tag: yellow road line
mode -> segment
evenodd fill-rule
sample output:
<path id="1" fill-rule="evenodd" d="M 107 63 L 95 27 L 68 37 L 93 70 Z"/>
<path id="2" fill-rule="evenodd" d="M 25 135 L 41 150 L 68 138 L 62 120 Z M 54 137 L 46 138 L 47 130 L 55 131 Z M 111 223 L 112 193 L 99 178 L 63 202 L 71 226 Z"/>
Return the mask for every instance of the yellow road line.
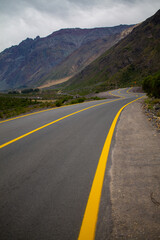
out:
<path id="1" fill-rule="evenodd" d="M 132 92 L 128 92 L 134 87 L 130 87 L 127 91 L 128 94 L 132 94 L 134 96 L 138 97 L 137 93 Z"/>
<path id="2" fill-rule="evenodd" d="M 126 98 L 123 96 L 118 95 L 111 93 L 115 90 L 109 92 L 109 94 L 113 96 L 121 98 Z"/>
<path id="3" fill-rule="evenodd" d="M 97 219 L 98 219 L 98 214 L 102 189 L 105 172 L 107 161 L 111 143 L 112 138 L 116 124 L 120 114 L 125 107 L 130 104 L 143 97 L 141 97 L 123 106 L 118 112 L 113 121 L 108 134 L 102 150 L 102 152 L 99 161 L 96 171 L 89 196 L 84 215 L 79 235 L 78 240 L 94 240 L 95 236 Z"/>
<path id="4" fill-rule="evenodd" d="M 21 139 L 31 134 L 40 130 L 53 124 L 66 118 L 76 114 L 87 110 L 98 106 L 106 104 L 112 102 L 117 101 L 122 99 L 116 99 L 111 101 L 110 101 L 97 104 L 86 108 L 75 112 L 70 114 L 58 119 L 51 122 L 42 126 L 31 131 L 16 138 L 5 143 L 1 145 L 0 144 L 0 148 L 2 148 L 8 145 Z"/>
<path id="5" fill-rule="evenodd" d="M 118 93 L 120 94 L 124 94 L 126 93 L 121 93 L 121 91 L 126 89 L 127 88 L 123 88 L 119 90 Z M 122 97 L 123 97 L 123 96 L 122 95 Z"/>
<path id="6" fill-rule="evenodd" d="M 65 105 L 67 106 L 56 107 L 43 110 L 32 113 L 27 114 L 19 116 L 12 118 L 2 121 L 0 121 L 0 123 L 2 123 L 10 121 L 21 118 L 32 115 L 44 112 L 48 111 L 52 111 L 52 110 L 65 107 L 70 106 L 71 106 L 71 105 Z M 73 107 L 73 105 L 78 105 L 76 104 L 72 104 Z"/>
<path id="7" fill-rule="evenodd" d="M 129 91 L 134 87 L 130 87 L 127 91 L 128 95 L 130 92 Z"/>
<path id="8" fill-rule="evenodd" d="M 117 97 L 124 98 L 125 98 L 125 97 L 121 95 L 118 95 L 111 93 L 115 90 L 109 92 L 109 94 L 110 94 Z M 125 94 L 125 93 L 121 93 L 122 90 L 127 89 L 125 88 L 122 89 L 117 92 L 119 94 Z M 128 93 L 130 92 L 128 92 L 132 87 L 125 92 Z"/>
<path id="9" fill-rule="evenodd" d="M 8 119 L 1 121 L 0 120 L 0 124 L 6 122 L 21 118 L 22 118 L 32 115 L 44 112 L 49 111 L 51 111 L 55 109 L 60 108 L 71 106 L 71 105 L 65 105 L 67 106 L 56 107 L 52 108 L 39 111 L 37 111 L 33 113 L 26 114 L 19 116 Z M 115 95 L 110 92 L 108 93 L 110 94 L 117 97 L 117 96 L 123 98 L 124 98 L 124 97 L 117 95 Z M 72 104 L 72 107 L 74 105 L 78 105 L 76 104 Z"/>
<path id="10" fill-rule="evenodd" d="M 120 90 L 117 92 L 120 94 L 126 94 L 127 93 L 127 94 L 131 93 L 129 92 L 132 88 L 131 86 L 126 92 L 126 93 L 122 93 L 120 92 L 125 89 L 127 88 L 124 88 Z"/>

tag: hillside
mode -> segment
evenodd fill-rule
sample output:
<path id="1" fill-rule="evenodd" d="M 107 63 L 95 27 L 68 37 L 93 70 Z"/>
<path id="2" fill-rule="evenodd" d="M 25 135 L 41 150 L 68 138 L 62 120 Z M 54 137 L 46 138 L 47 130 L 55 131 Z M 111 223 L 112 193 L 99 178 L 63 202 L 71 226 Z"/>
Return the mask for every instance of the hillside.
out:
<path id="1" fill-rule="evenodd" d="M 76 54 L 75 50 L 82 49 L 77 54 L 85 54 L 82 48 L 85 45 L 85 52 L 87 55 L 87 46 L 93 45 L 95 50 L 99 39 L 102 43 L 104 38 L 104 45 L 106 45 L 105 41 L 115 35 L 119 34 L 126 29 L 127 29 L 131 26 L 125 25 L 122 25 L 114 27 L 107 28 L 82 29 L 77 28 L 73 29 L 63 29 L 55 32 L 48 36 L 44 38 L 37 37 L 33 40 L 28 38 L 20 43 L 18 46 L 14 46 L 5 50 L 0 53 L 0 90 L 4 90 L 16 88 L 21 88 L 38 86 L 49 79 L 43 77 L 51 72 L 52 78 L 59 78 L 68 76 L 68 74 L 75 74 L 78 68 L 79 68 L 77 64 L 75 72 L 73 67 L 71 73 L 66 67 L 62 67 L 61 75 L 58 73 L 54 74 L 55 68 L 63 62 L 63 66 L 66 59 L 68 62 L 68 57 L 75 52 L 74 59 L 77 59 L 77 63 L 81 60 L 84 64 L 79 64 L 80 68 L 85 66 L 89 62 L 94 59 L 89 59 L 92 54 L 88 54 L 87 60 L 83 62 L 82 59 L 84 57 L 81 55 L 77 58 Z M 99 50 L 98 46 L 96 51 L 94 50 L 94 55 L 99 54 Z M 101 45 L 100 50 L 100 54 L 103 48 Z M 90 48 L 88 52 L 92 52 Z M 70 64 L 68 64 L 69 67 L 70 69 Z"/>
<path id="2" fill-rule="evenodd" d="M 68 81 L 66 89 L 80 89 L 86 87 L 90 87 L 101 90 L 108 89 L 116 87 L 122 87 L 129 86 L 133 84 L 140 85 L 143 78 L 149 74 L 152 74 L 160 70 L 160 10 L 157 13 L 139 25 L 127 36 L 102 55 L 78 74 L 74 77 Z"/>
<path id="3" fill-rule="evenodd" d="M 63 80 L 71 78 L 72 76 L 81 71 L 81 70 L 92 62 L 107 50 L 113 46 L 119 41 L 131 32 L 135 26 L 133 26 L 126 29 L 119 33 L 109 35 L 109 36 L 94 40 L 83 45 L 79 48 L 76 50 L 57 66 L 53 67 L 51 71 L 41 79 L 41 83 L 43 81 L 45 86 L 47 82 L 51 85 L 56 85 L 60 80 L 58 82 L 58 78 Z"/>

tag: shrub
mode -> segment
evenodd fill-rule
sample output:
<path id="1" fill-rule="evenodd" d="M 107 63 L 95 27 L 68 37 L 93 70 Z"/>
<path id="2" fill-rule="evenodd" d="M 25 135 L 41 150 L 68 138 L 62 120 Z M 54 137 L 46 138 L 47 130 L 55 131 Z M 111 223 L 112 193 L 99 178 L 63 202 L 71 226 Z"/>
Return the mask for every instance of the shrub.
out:
<path id="1" fill-rule="evenodd" d="M 96 100 L 101 100 L 103 99 L 96 96 L 95 97 L 91 97 L 91 99 Z"/>
<path id="2" fill-rule="evenodd" d="M 30 88 L 31 89 L 25 89 L 21 91 L 21 93 L 26 94 L 35 92 L 39 92 L 39 89 L 38 88 L 34 89 Z"/>
<path id="3" fill-rule="evenodd" d="M 160 72 L 154 75 L 150 75 L 145 78 L 142 84 L 143 91 L 144 90 L 147 94 L 147 95 L 151 97 L 160 98 Z"/>
<path id="4" fill-rule="evenodd" d="M 62 100 L 57 100 L 55 103 L 56 107 L 60 107 L 63 103 L 62 104 Z"/>
<path id="5" fill-rule="evenodd" d="M 77 99 L 74 99 L 69 103 L 74 104 L 81 103 L 85 101 L 85 98 L 75 98 Z"/>

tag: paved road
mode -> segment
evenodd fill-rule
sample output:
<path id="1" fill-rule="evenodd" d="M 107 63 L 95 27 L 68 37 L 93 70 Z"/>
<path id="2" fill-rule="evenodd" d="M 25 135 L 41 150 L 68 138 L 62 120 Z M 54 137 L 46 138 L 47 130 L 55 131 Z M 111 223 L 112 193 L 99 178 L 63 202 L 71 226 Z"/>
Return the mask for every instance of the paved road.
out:
<path id="1" fill-rule="evenodd" d="M 0 173 L 0 239 L 15 240 L 62 240 L 70 240 L 78 238 L 79 233 L 88 198 L 96 170 L 103 146 L 112 122 L 119 109 L 124 105 L 142 95 L 138 95 L 129 93 L 127 88 L 115 91 L 111 91 L 113 95 L 123 96 L 121 98 L 89 102 L 55 109 L 23 117 L 0 123 Z M 62 118 L 60 121 L 55 122 L 55 120 Z M 27 132 L 30 135 L 24 136 Z M 4 143 L 8 143 L 5 147 Z M 20 136 L 24 137 L 17 139 Z M 43 128 L 39 129 L 42 125 Z"/>

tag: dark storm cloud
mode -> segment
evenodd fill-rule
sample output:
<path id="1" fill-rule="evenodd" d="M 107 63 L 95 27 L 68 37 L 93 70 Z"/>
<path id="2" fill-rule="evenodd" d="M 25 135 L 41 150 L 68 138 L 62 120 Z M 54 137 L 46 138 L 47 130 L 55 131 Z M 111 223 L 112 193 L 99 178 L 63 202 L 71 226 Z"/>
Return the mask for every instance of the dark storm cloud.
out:
<path id="1" fill-rule="evenodd" d="M 60 28 L 75 27 L 80 27 L 84 28 L 110 26 L 127 23 L 125 24 L 137 23 L 142 21 L 156 12 L 160 7 L 160 1 L 158 0 L 110 0 L 13 0 L 15 1 L 7 0 L 0 0 L 0 27 L 1 31 L 0 46 L 0 50 L 18 43 L 27 37 L 35 37 L 38 35 L 45 36 Z"/>

